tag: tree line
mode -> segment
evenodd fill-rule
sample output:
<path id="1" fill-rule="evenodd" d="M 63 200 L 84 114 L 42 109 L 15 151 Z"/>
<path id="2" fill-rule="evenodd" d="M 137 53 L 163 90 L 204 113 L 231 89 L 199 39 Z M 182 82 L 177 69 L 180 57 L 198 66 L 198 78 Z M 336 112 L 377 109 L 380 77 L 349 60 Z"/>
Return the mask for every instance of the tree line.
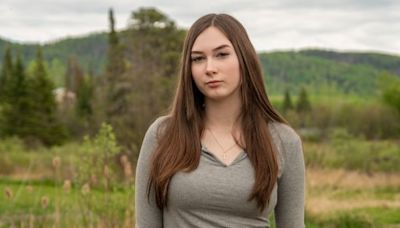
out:
<path id="1" fill-rule="evenodd" d="M 184 36 L 186 30 L 179 29 L 174 22 L 165 15 L 154 8 L 141 8 L 132 13 L 128 28 L 122 32 L 116 32 L 113 11 L 109 10 L 109 26 L 106 65 L 103 71 L 97 75 L 94 71 L 84 69 L 76 56 L 70 56 L 67 61 L 63 75 L 63 82 L 64 88 L 55 90 L 55 86 L 48 73 L 48 68 L 44 62 L 41 47 L 38 46 L 34 67 L 25 68 L 19 53 L 13 60 L 11 48 L 7 48 L 2 61 L 2 72 L 0 78 L 0 98 L 1 137 L 17 136 L 29 140 L 46 145 L 53 145 L 60 144 L 69 140 L 80 140 L 85 134 L 94 135 L 104 122 L 111 124 L 114 129 L 118 140 L 125 150 L 133 154 L 137 153 L 145 131 L 157 114 L 166 113 L 174 92 L 180 54 Z"/>
<path id="2" fill-rule="evenodd" d="M 70 140 L 81 140 L 84 135 L 95 135 L 104 121 L 112 125 L 119 144 L 123 146 L 124 151 L 135 158 L 148 125 L 159 115 L 167 113 L 175 88 L 179 65 L 181 48 L 186 31 L 177 27 L 174 21 L 158 10 L 150 7 L 132 12 L 127 29 L 120 32 L 115 31 L 115 21 L 112 9 L 108 11 L 109 29 L 106 40 L 107 46 L 104 67 L 96 70 L 82 66 L 87 63 L 75 55 L 69 56 L 65 63 L 56 63 L 64 69 L 59 71 L 58 82 L 64 86 L 62 90 L 55 90 L 54 79 L 50 78 L 52 68 L 43 58 L 42 47 L 37 47 L 35 60 L 26 68 L 17 50 L 14 59 L 12 55 L 13 51 L 9 47 L 4 53 L 0 77 L 0 137 L 18 136 L 30 143 L 49 145 L 61 144 Z M 346 126 L 346 118 L 331 117 L 335 110 L 326 111 L 330 105 L 311 104 L 307 90 L 315 93 L 312 86 L 302 86 L 304 81 L 322 88 L 332 86 L 326 83 L 328 79 L 317 76 L 325 65 L 326 71 L 331 73 L 331 79 L 348 85 L 349 90 L 354 86 L 364 87 L 367 92 L 375 85 L 376 75 L 383 73 L 365 65 L 360 68 L 336 68 L 325 60 L 318 60 L 314 57 L 289 54 L 272 53 L 268 55 L 261 54 L 261 61 L 266 70 L 268 88 L 274 93 L 285 93 L 282 105 L 278 107 L 294 126 L 300 128 L 316 127 L 325 129 L 328 124 Z M 383 97 L 393 107 L 399 107 L 398 90 L 399 86 L 392 73 L 388 73 L 382 81 Z M 360 132 L 371 137 L 376 137 L 374 128 L 364 129 L 361 123 L 352 127 L 355 133 Z M 385 137 L 399 134 L 393 123 L 381 135 Z M 385 118 L 392 121 L 397 118 L 394 114 L 388 113 L 386 109 L 377 109 L 387 113 Z M 290 92 L 299 94 L 296 105 L 292 100 Z M 382 123 L 376 120 L 377 128 L 381 129 Z M 353 115 L 361 115 L 355 109 Z M 363 72 L 367 73 L 365 77 L 361 76 Z M 353 75 L 353 79 L 344 79 Z M 337 76 L 345 72 L 344 76 Z M 318 66 L 319 61 L 322 65 Z"/>

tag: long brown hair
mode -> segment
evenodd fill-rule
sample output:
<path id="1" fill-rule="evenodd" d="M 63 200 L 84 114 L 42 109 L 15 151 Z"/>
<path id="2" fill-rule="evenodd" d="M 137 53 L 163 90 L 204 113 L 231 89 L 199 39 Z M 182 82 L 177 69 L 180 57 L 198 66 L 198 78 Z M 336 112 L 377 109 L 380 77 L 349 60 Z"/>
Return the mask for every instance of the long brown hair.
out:
<path id="1" fill-rule="evenodd" d="M 198 90 L 192 78 L 190 53 L 195 40 L 206 28 L 213 26 L 223 32 L 233 45 L 239 60 L 242 81 L 241 88 L 242 109 L 239 119 L 242 129 L 242 133 L 246 151 L 255 171 L 255 182 L 249 200 L 256 199 L 259 210 L 263 210 L 268 203 L 271 194 L 278 177 L 278 164 L 277 155 L 268 126 L 269 121 L 286 122 L 273 108 L 267 96 L 264 86 L 261 68 L 257 54 L 251 43 L 244 27 L 232 16 L 225 14 L 209 14 L 200 18 L 192 25 L 187 34 L 184 44 L 181 61 L 180 76 L 175 98 L 168 118 L 163 124 L 159 133 L 158 144 L 153 155 L 148 187 L 148 197 L 150 197 L 150 192 L 154 191 L 156 202 L 159 208 L 167 207 L 169 185 L 172 177 L 179 171 L 189 172 L 195 170 L 199 165 L 201 149 L 201 138 L 204 128 L 204 95 Z"/>

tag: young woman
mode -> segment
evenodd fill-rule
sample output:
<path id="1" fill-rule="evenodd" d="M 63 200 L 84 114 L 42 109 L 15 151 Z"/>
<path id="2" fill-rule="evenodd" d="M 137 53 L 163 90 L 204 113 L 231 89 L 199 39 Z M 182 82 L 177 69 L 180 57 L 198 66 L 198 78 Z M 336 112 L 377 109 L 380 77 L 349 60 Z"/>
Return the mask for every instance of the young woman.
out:
<path id="1" fill-rule="evenodd" d="M 192 25 L 187 34 L 183 49 L 179 83 L 170 115 L 159 118 L 151 125 L 146 134 L 141 149 L 136 169 L 135 198 L 136 227 L 141 228 L 164 227 L 168 228 L 191 227 L 269 227 L 269 216 L 274 209 L 277 227 L 304 227 L 304 164 L 301 141 L 299 137 L 273 108 L 266 94 L 260 64 L 256 53 L 243 26 L 234 18 L 225 14 L 209 14 L 200 18 Z"/>

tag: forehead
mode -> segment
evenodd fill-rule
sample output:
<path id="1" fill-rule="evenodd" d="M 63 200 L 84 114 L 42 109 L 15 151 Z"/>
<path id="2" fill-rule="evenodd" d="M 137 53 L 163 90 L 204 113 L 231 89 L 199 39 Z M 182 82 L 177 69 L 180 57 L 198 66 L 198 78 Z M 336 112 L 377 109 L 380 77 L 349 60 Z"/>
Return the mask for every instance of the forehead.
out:
<path id="1" fill-rule="evenodd" d="M 204 51 L 213 50 L 213 49 L 222 45 L 227 45 L 231 47 L 232 47 L 232 44 L 226 36 L 217 28 L 213 26 L 206 28 L 201 34 L 200 32 L 199 36 L 195 39 L 194 45 L 193 43 L 192 51 Z"/>

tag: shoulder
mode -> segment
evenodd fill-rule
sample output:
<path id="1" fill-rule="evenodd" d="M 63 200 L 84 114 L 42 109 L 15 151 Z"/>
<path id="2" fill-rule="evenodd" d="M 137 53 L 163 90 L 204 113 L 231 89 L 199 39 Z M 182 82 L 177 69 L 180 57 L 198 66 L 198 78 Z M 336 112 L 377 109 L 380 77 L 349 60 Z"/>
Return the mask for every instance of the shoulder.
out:
<path id="1" fill-rule="evenodd" d="M 158 144 L 159 134 L 161 128 L 164 124 L 168 118 L 166 116 L 163 116 L 159 117 L 151 123 L 144 136 L 143 140 L 139 154 L 139 158 L 138 159 L 140 164 L 146 164 L 149 162 L 150 158 Z"/>
<path id="2" fill-rule="evenodd" d="M 152 122 L 147 131 L 146 134 L 147 135 L 155 137 L 159 134 L 159 132 L 165 124 L 169 118 L 169 116 L 161 116 L 157 118 Z"/>
<path id="3" fill-rule="evenodd" d="M 278 122 L 270 122 L 268 125 L 271 135 L 274 144 L 277 150 L 280 165 L 279 166 L 279 176 L 281 176 L 285 169 L 286 164 L 291 162 L 294 158 L 302 156 L 302 143 L 299 135 L 295 132 L 293 128 L 286 124 Z"/>
<path id="4" fill-rule="evenodd" d="M 301 140 L 299 136 L 294 130 L 293 128 L 288 125 L 287 124 L 274 121 L 270 121 L 268 125 L 272 136 L 274 140 L 280 141 L 276 143 L 280 143 L 284 145 L 296 144 L 301 143 Z"/>

